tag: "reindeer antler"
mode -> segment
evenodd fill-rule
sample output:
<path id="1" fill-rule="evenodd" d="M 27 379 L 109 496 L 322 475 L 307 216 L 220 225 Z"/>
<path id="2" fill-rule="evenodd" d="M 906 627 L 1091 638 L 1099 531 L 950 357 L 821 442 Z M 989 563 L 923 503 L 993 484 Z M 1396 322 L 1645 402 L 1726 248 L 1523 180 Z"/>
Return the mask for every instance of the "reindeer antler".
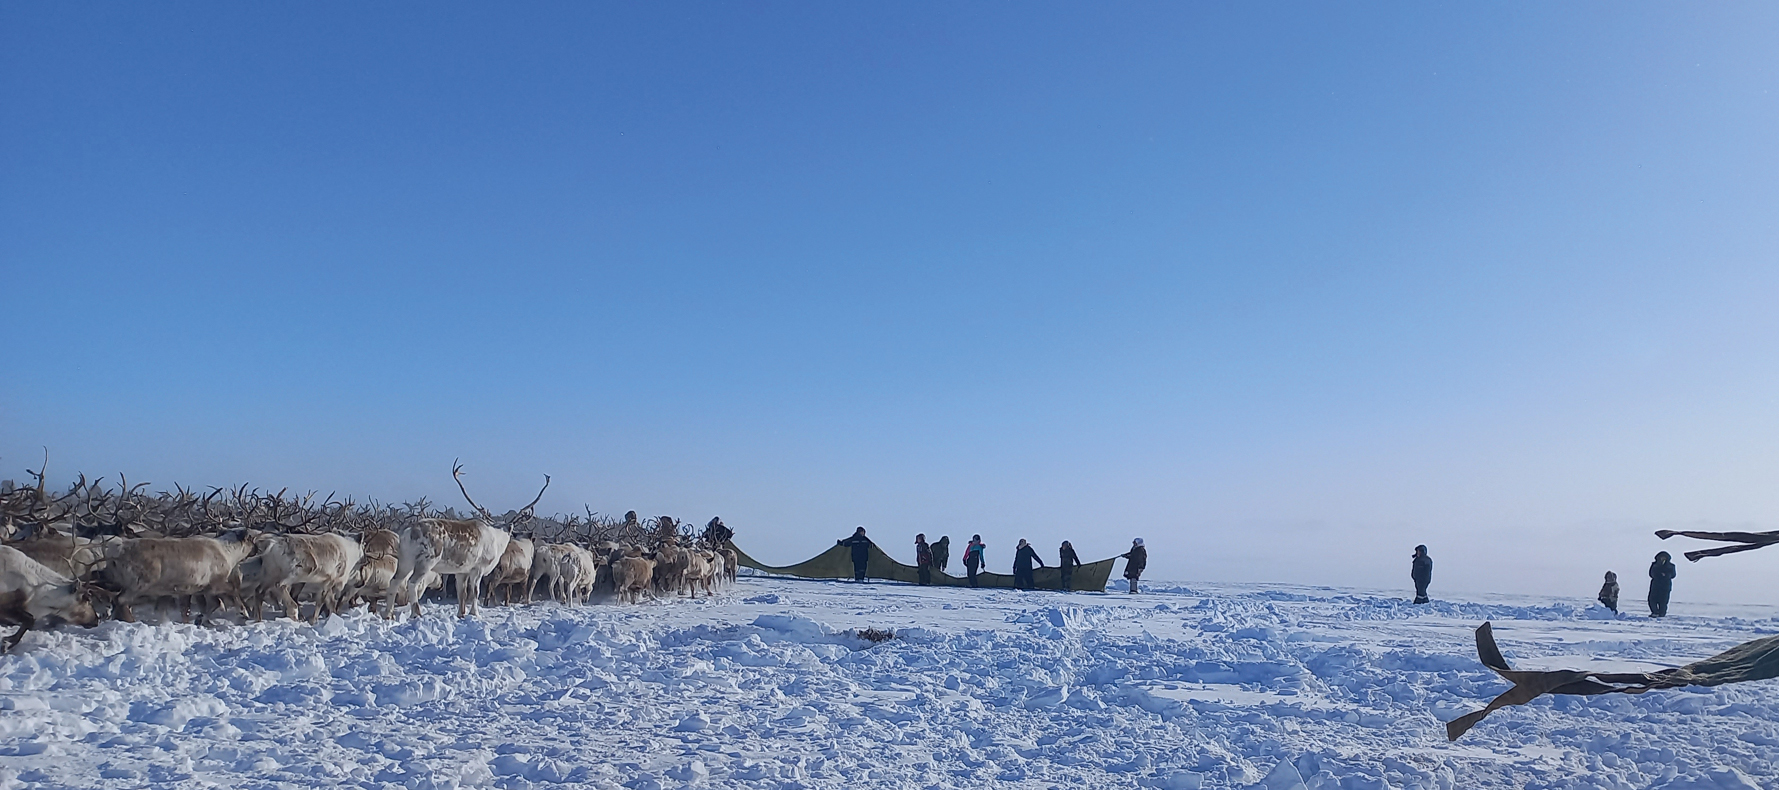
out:
<path id="1" fill-rule="evenodd" d="M 520 509 L 520 512 L 529 516 L 536 504 L 540 501 L 542 496 L 550 484 L 551 480 L 551 475 L 545 474 L 545 482 L 538 494 L 531 503 Z"/>
<path id="2" fill-rule="evenodd" d="M 456 458 L 454 460 L 452 475 L 464 497 L 475 510 L 479 514 L 486 518 L 493 518 L 488 511 L 478 504 L 469 496 L 460 476 L 462 465 Z M 548 483 L 546 478 L 546 488 Z M 541 499 L 541 490 L 539 495 Z"/>

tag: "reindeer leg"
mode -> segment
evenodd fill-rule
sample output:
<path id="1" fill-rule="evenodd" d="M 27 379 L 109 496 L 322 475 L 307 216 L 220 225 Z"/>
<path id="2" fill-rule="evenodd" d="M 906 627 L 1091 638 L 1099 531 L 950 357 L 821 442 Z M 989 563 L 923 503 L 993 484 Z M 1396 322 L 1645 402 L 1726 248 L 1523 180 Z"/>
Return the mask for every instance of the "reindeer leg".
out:
<path id="1" fill-rule="evenodd" d="M 22 640 L 24 633 L 30 629 L 26 625 L 20 624 L 16 633 L 7 637 L 2 641 L 0 641 L 0 654 L 4 654 L 8 652 L 18 644 Z"/>
<path id="2" fill-rule="evenodd" d="M 331 584 L 319 591 L 317 600 L 316 617 L 311 620 L 312 624 L 318 621 L 323 604 L 327 606 L 328 614 L 330 618 L 339 612 L 339 597 L 343 592 L 343 585 L 335 585 Z"/>
<path id="3" fill-rule="evenodd" d="M 16 611 L 9 613 L 18 619 L 18 629 L 15 633 L 4 640 L 4 645 L 0 647 L 0 654 L 8 652 L 20 643 L 27 631 L 31 630 L 35 623 L 33 616 L 21 605 Z"/>
<path id="4" fill-rule="evenodd" d="M 410 585 L 415 577 L 413 567 L 408 567 L 405 574 L 403 569 L 399 563 L 397 569 L 385 590 L 384 599 L 386 603 L 384 614 L 385 620 L 392 620 L 394 610 L 401 592 L 405 586 Z"/>
<path id="5" fill-rule="evenodd" d="M 421 589 L 421 583 L 425 576 L 421 575 L 415 578 L 411 578 L 408 583 L 408 597 L 411 609 L 411 619 L 417 619 L 422 616 L 420 596 L 425 592 Z"/>

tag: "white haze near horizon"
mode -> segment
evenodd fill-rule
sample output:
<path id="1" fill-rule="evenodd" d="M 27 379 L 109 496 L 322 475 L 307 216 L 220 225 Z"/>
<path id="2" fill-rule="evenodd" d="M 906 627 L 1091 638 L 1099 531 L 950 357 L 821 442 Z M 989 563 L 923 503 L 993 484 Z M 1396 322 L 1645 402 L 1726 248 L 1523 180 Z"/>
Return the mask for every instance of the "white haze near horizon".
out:
<path id="1" fill-rule="evenodd" d="M 1625 611 L 1639 611 L 1649 559 L 1658 550 L 1668 550 L 1680 565 L 1674 600 L 1779 604 L 1779 595 L 1769 583 L 1779 550 L 1766 550 L 1690 563 L 1679 558 L 1682 551 L 1714 545 L 1680 538 L 1660 542 L 1651 533 L 1656 529 L 1762 529 L 1771 521 L 1604 518 L 1539 520 L 1505 514 L 1470 518 L 1421 516 L 1407 491 L 1400 491 L 1386 517 L 1370 520 L 1219 519 L 1200 514 L 1232 498 L 1195 486 L 1199 512 L 1184 516 L 1117 503 L 1140 502 L 1146 480 L 1093 486 L 1107 504 L 1084 507 L 1068 501 L 1083 491 L 1038 484 L 1029 490 L 968 492 L 966 480 L 913 482 L 900 495 L 847 495 L 873 483 L 812 470 L 793 494 L 751 488 L 761 482 L 744 468 L 702 468 L 665 485 L 655 470 L 589 469 L 566 457 L 524 456 L 525 448 L 509 448 L 491 457 L 510 459 L 505 467 L 469 455 L 465 473 L 473 496 L 498 513 L 530 500 L 542 479 L 526 480 L 513 466 L 548 470 L 554 480 L 538 509 L 544 512 L 579 512 L 581 503 L 611 515 L 631 509 L 701 522 L 716 514 L 739 533 L 736 541 L 764 563 L 789 564 L 820 552 L 860 524 L 896 558 L 911 562 L 913 534 L 950 535 L 958 547 L 974 532 L 985 536 L 992 566 L 1004 571 L 1017 538 L 1030 539 L 1053 562 L 1056 544 L 1070 539 L 1088 561 L 1123 552 L 1132 536 L 1142 536 L 1150 548 L 1150 579 L 1226 582 L 1275 582 L 1411 592 L 1407 576 L 1412 545 L 1427 543 L 1436 561 L 1435 591 L 1518 593 L 1592 599 L 1604 570 L 1616 570 L 1624 587 Z M 423 474 L 418 463 L 402 468 L 400 487 L 378 486 L 374 459 L 360 459 L 349 477 L 313 474 L 331 460 L 235 450 L 228 459 L 187 460 L 191 475 L 168 475 L 166 454 L 143 451 L 154 463 L 139 463 L 129 478 L 203 485 L 242 483 L 403 502 L 424 495 L 441 506 L 463 506 L 448 478 L 448 461 Z M 77 468 L 96 478 L 108 467 L 128 468 L 125 459 L 111 455 L 94 465 L 51 452 L 51 479 L 60 482 Z M 1276 501 L 1318 493 L 1281 484 Z M 627 488 L 640 492 L 632 499 L 615 499 L 608 491 Z M 21 454 L 8 452 L 0 460 L 9 471 Z M 6 471 L 2 476 L 21 481 L 24 475 Z"/>

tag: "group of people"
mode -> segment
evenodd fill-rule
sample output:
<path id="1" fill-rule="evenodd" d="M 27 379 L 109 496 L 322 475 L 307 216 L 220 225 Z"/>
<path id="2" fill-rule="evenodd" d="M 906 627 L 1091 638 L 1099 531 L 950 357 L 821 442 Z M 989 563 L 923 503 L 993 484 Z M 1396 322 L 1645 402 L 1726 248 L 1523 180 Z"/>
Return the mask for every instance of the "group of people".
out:
<path id="1" fill-rule="evenodd" d="M 1647 598 L 1651 618 L 1667 616 L 1673 581 L 1677 571 L 1669 552 L 1661 551 L 1656 554 L 1648 572 L 1650 580 Z M 1416 589 L 1415 604 L 1429 603 L 1428 588 L 1431 582 L 1433 564 L 1426 545 L 1417 545 L 1412 556 L 1411 577 Z M 1615 614 L 1619 612 L 1620 586 L 1615 572 L 1607 571 L 1597 599 Z"/>
<path id="2" fill-rule="evenodd" d="M 1673 580 L 1678 572 L 1668 551 L 1657 552 L 1648 572 L 1650 580 L 1647 598 L 1651 618 L 1667 616 Z M 1616 573 L 1607 570 L 1598 598 L 1601 603 L 1615 613 L 1619 612 L 1618 606 L 1620 589 Z"/>
<path id="3" fill-rule="evenodd" d="M 945 573 L 950 557 L 950 537 L 944 535 L 931 544 L 923 533 L 915 535 L 916 566 L 919 585 L 930 585 L 933 568 Z M 1034 576 L 1036 567 L 1048 567 L 1033 546 L 1026 539 L 1019 539 L 1013 562 L 1014 587 L 1024 590 L 1035 589 Z M 855 579 L 865 581 L 872 542 L 861 525 L 851 537 L 837 541 L 838 545 L 850 547 Z M 985 545 L 980 534 L 972 535 L 961 558 L 970 587 L 979 587 L 978 575 L 986 568 Z M 1146 567 L 1146 549 L 1142 538 L 1134 538 L 1131 550 L 1118 556 L 1126 560 L 1125 577 L 1128 581 L 1128 593 L 1137 593 L 1139 577 Z M 1062 590 L 1071 590 L 1074 570 L 1083 565 L 1070 541 L 1064 540 L 1059 548 L 1058 565 Z"/>

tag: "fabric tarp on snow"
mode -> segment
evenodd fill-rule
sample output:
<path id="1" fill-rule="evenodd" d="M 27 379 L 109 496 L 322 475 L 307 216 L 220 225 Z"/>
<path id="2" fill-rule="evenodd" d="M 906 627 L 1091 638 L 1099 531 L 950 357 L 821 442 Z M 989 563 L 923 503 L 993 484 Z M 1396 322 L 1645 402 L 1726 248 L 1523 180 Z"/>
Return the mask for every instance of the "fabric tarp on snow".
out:
<path id="1" fill-rule="evenodd" d="M 1515 671 L 1508 665 L 1493 639 L 1491 624 L 1485 623 L 1476 630 L 1477 650 L 1483 664 L 1515 685 L 1484 708 L 1447 723 L 1448 739 L 1454 741 L 1493 711 L 1506 706 L 1521 705 L 1545 694 L 1596 695 L 1610 693 L 1642 693 L 1650 690 L 1756 681 L 1779 677 L 1779 636 L 1767 637 L 1741 644 L 1715 656 L 1677 668 L 1648 673 L 1605 673 L 1574 670 L 1542 671 Z"/>
<path id="2" fill-rule="evenodd" d="M 1702 558 L 1718 556 L 1761 548 L 1771 545 L 1779 544 L 1779 531 L 1759 532 L 1728 532 L 1660 530 L 1655 533 L 1658 538 L 1665 540 L 1671 537 L 1677 536 L 1743 544 L 1688 552 L 1683 555 L 1690 561 L 1695 562 Z"/>
<path id="3" fill-rule="evenodd" d="M 854 574 L 850 546 L 837 545 L 803 562 L 787 566 L 771 566 L 760 563 L 732 543 L 737 553 L 741 565 L 767 573 L 819 579 L 852 579 Z M 870 554 L 867 567 L 867 578 L 913 583 L 919 583 L 918 568 L 895 561 L 874 544 L 869 548 Z M 1078 566 L 1071 577 L 1071 589 L 1078 591 L 1104 591 L 1117 558 L 1111 558 Z M 1034 570 L 1034 586 L 1041 589 L 1061 590 L 1061 573 L 1056 567 L 1043 567 Z M 1013 577 L 1009 574 L 981 572 L 977 578 L 980 587 L 1014 588 Z M 969 586 L 967 578 L 948 575 L 935 568 L 930 571 L 932 585 Z"/>

